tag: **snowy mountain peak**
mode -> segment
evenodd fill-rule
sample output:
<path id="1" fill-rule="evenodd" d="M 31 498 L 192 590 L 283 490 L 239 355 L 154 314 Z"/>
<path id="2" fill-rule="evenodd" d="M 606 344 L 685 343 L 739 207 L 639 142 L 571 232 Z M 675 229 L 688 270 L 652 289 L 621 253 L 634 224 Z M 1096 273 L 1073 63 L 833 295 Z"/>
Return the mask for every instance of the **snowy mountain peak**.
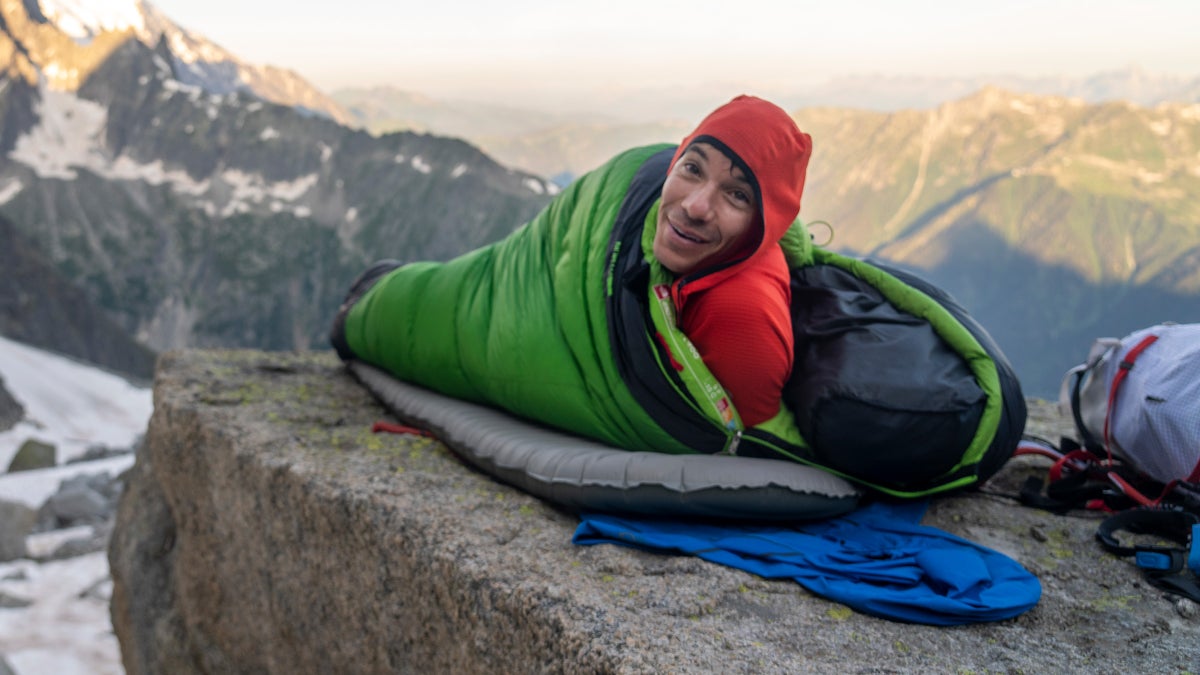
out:
<path id="1" fill-rule="evenodd" d="M 62 91 L 76 91 L 132 34 L 141 43 L 168 59 L 172 77 L 184 85 L 197 87 L 206 93 L 221 95 L 244 91 L 262 100 L 323 115 L 346 125 L 353 124 L 353 118 L 341 105 L 293 72 L 281 68 L 248 64 L 202 35 L 182 28 L 146 0 L 26 0 L 7 4 L 0 10 L 0 44 L 11 38 L 11 50 L 19 53 L 20 72 L 31 85 L 38 81 L 47 88 Z"/>
<path id="2" fill-rule="evenodd" d="M 104 32 L 131 29 L 140 34 L 146 29 L 142 7 L 143 3 L 139 0 L 39 0 L 38 4 L 45 18 L 61 31 L 71 37 L 79 44 L 88 44 L 96 36 Z"/>

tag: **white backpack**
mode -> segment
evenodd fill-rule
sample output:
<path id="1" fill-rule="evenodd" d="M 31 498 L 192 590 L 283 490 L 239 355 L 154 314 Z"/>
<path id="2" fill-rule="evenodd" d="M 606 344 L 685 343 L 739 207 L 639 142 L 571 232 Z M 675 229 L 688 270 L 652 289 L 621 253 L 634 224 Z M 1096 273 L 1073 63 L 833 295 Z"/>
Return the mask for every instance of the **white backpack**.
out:
<path id="1" fill-rule="evenodd" d="M 1083 446 L 1102 459 L 1120 459 L 1138 471 L 1170 488 L 1178 485 L 1193 490 L 1200 484 L 1200 324 L 1162 324 L 1135 332 L 1120 340 L 1108 338 L 1096 340 L 1086 361 L 1067 372 L 1060 393 L 1060 409 L 1072 415 Z"/>

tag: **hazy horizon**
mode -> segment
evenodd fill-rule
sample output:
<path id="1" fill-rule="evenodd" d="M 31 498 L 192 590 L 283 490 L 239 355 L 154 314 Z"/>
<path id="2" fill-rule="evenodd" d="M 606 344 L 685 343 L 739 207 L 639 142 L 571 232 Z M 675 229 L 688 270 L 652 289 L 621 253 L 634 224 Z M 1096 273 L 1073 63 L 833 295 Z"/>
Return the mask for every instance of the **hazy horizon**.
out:
<path id="1" fill-rule="evenodd" d="M 344 0 L 336 5 L 232 0 L 150 0 L 177 23 L 217 43 L 249 62 L 291 68 L 325 91 L 352 86 L 388 85 L 441 97 L 473 92 L 564 92 L 704 86 L 719 83 L 774 90 L 858 74 L 959 77 L 977 75 L 1080 76 L 1138 65 L 1153 73 L 1186 77 L 1200 76 L 1199 3 L 1189 0 L 1159 0 L 1137 4 L 1106 1 L 1012 2 L 1005 4 L 935 0 L 896 3 L 880 0 L 811 3 L 752 0 L 709 6 L 623 0 L 585 7 L 534 0 L 494 3 L 472 0 L 430 4 L 418 7 Z"/>

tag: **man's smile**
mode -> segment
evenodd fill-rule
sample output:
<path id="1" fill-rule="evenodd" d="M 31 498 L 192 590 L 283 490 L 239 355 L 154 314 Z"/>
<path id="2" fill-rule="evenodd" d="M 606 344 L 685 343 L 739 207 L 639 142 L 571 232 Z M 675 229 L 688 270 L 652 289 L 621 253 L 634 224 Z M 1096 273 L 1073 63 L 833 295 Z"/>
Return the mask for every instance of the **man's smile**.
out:
<path id="1" fill-rule="evenodd" d="M 668 218 L 668 224 L 675 233 L 678 236 L 690 242 L 700 244 L 704 244 L 708 243 L 707 240 L 688 232 L 676 225 Z"/>

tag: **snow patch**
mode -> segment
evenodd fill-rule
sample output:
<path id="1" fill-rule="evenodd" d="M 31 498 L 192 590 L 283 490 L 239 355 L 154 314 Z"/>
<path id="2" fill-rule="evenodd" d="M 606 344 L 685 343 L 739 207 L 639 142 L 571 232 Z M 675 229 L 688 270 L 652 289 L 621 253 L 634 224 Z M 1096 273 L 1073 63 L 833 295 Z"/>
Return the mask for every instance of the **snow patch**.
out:
<path id="1" fill-rule="evenodd" d="M 141 180 L 153 185 L 170 184 L 175 191 L 196 196 L 203 194 L 209 188 L 209 181 L 196 181 L 185 171 L 181 169 L 167 170 L 160 159 L 150 163 L 141 163 L 125 155 L 121 155 L 107 167 L 91 167 L 97 172 L 107 177 L 128 180 Z"/>
<path id="2" fill-rule="evenodd" d="M 215 64 L 234 60 L 232 56 L 223 49 L 185 30 L 180 29 L 167 31 L 167 37 L 170 48 L 174 55 L 182 62 L 187 65 L 192 66 L 197 63 L 207 62 Z"/>
<path id="3" fill-rule="evenodd" d="M 70 90 L 74 89 L 78 86 L 80 73 L 77 68 L 67 68 L 55 63 L 51 63 L 43 67 L 42 71 L 45 76 L 48 87 L 58 90 Z"/>
<path id="4" fill-rule="evenodd" d="M 32 600 L 33 604 L 25 608 L 0 610 L 0 652 L 16 673 L 54 673 L 58 675 L 120 675 L 124 672 L 121 666 L 119 645 L 112 631 L 109 610 L 112 584 L 109 575 L 106 552 L 99 551 L 87 555 L 38 565 L 28 559 L 0 565 L 0 589 L 11 595 Z"/>
<path id="5" fill-rule="evenodd" d="M 460 177 L 468 171 L 468 166 L 465 164 L 458 164 L 452 171 L 450 175 L 451 179 L 456 179 Z"/>
<path id="6" fill-rule="evenodd" d="M 135 455 L 131 453 L 101 460 L 64 464 L 53 468 L 0 474 L 0 499 L 21 503 L 36 510 L 56 493 L 62 481 L 81 474 L 99 474 L 106 473 L 113 477 L 117 476 L 132 466 L 135 461 Z M 129 442 L 130 446 L 136 435 Z"/>
<path id="7" fill-rule="evenodd" d="M 186 84 L 174 79 L 168 79 L 163 82 L 163 88 L 168 92 L 174 93 L 176 92 L 185 94 L 194 100 L 198 100 L 202 94 L 202 90 L 199 86 Z"/>
<path id="8" fill-rule="evenodd" d="M 171 71 L 170 65 L 157 53 L 152 56 L 152 61 L 156 69 L 160 75 L 170 75 Z M 173 80 L 164 81 L 164 87 L 169 82 Z"/>
<path id="9" fill-rule="evenodd" d="M 144 18 L 137 0 L 39 0 L 41 10 L 48 20 L 78 43 L 85 44 L 101 32 L 131 29 L 140 32 L 145 30 Z"/>
<path id="10" fill-rule="evenodd" d="M 103 142 L 103 133 L 107 117 L 105 109 L 98 104 L 79 98 L 72 93 L 43 88 L 35 110 L 39 123 L 17 139 L 9 158 L 28 166 L 42 178 L 74 179 L 77 175 L 72 167 L 104 166 L 108 163 Z"/>
<path id="11" fill-rule="evenodd" d="M 547 190 L 545 185 L 543 182 L 533 178 L 526 178 L 523 182 L 525 187 L 536 194 L 546 194 Z"/>
<path id="12" fill-rule="evenodd" d="M 245 170 L 228 171 L 214 179 L 196 180 L 181 168 L 172 168 L 161 160 L 147 163 L 125 155 L 112 156 L 105 143 L 106 111 L 102 106 L 78 97 L 74 92 L 54 90 L 44 85 L 34 108 L 39 123 L 20 136 L 9 153 L 9 158 L 28 167 L 41 178 L 71 180 L 83 169 L 109 179 L 146 182 L 151 185 L 169 185 L 174 192 L 195 199 L 195 206 L 211 215 L 227 216 L 251 211 L 255 208 L 270 208 L 277 211 L 295 207 L 297 217 L 312 218 L 312 209 L 291 204 L 301 198 L 319 182 L 316 172 L 288 181 L 270 182 Z M 206 95 L 197 87 L 168 80 L 163 83 L 167 92 L 183 92 L 203 107 L 211 119 L 220 113 L 216 106 L 228 97 Z M 24 187 L 19 181 L 11 180 L 0 185 L 0 204 L 9 203 Z M 278 129 L 268 126 L 259 137 L 265 140 L 280 138 Z M 418 156 L 411 161 L 415 169 L 428 173 L 432 168 Z M 334 149 L 322 143 L 321 154 L 323 161 L 332 157 Z M 213 190 L 223 182 L 232 187 L 231 191 Z M 189 124 L 182 129 L 186 133 L 195 133 L 195 127 Z M 247 110 L 261 109 L 262 103 L 247 105 Z"/>
<path id="13" fill-rule="evenodd" d="M 88 525 L 77 526 L 36 533 L 28 535 L 25 540 L 28 557 L 35 558 L 42 558 L 50 556 L 60 546 L 70 540 L 89 537 L 95 532 L 94 528 Z M 88 475 L 93 472 L 85 472 L 80 475 Z"/>
<path id="14" fill-rule="evenodd" d="M 358 211 L 356 207 L 350 207 L 346 212 L 344 218 L 346 221 L 351 222 L 356 221 L 358 216 Z"/>
<path id="15" fill-rule="evenodd" d="M 136 386 L 118 376 L 0 336 L 0 371 L 5 387 L 25 409 L 26 420 L 0 434 L 0 467 L 6 467 L 22 443 L 33 438 L 56 445 L 59 463 L 81 455 L 92 445 L 100 444 L 115 448 L 128 447 L 144 432 L 152 410 L 151 389 Z"/>
<path id="16" fill-rule="evenodd" d="M 220 174 L 220 179 L 232 188 L 232 198 L 222 211 L 222 215 L 227 216 L 250 210 L 249 204 L 268 202 L 268 206 L 273 212 L 285 209 L 281 201 L 293 202 L 301 197 L 318 183 L 319 175 L 314 173 L 288 181 L 267 183 L 260 174 L 252 174 L 236 169 L 228 169 Z M 297 209 L 297 216 L 306 217 L 307 212 L 302 216 Z"/>
<path id="17" fill-rule="evenodd" d="M 411 161 L 411 166 L 416 170 L 422 173 L 427 174 L 431 173 L 432 167 L 419 156 L 414 156 Z"/>
<path id="18" fill-rule="evenodd" d="M 0 205 L 6 204 L 18 194 L 20 193 L 24 186 L 19 180 L 14 179 L 0 188 Z"/>

